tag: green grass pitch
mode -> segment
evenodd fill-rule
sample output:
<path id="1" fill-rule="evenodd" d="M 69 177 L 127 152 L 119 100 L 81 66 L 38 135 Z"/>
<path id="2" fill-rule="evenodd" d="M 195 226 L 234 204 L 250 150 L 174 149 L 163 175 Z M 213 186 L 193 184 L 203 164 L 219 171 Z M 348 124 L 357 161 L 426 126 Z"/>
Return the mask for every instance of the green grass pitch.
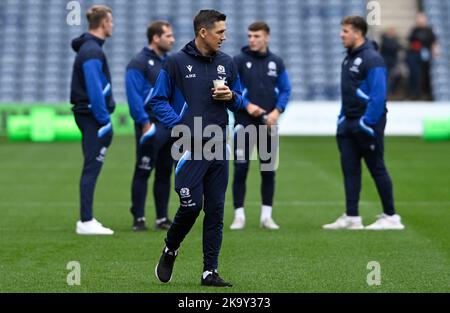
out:
<path id="1" fill-rule="evenodd" d="M 281 141 L 280 163 L 277 178 L 274 218 L 281 227 L 278 232 L 259 229 L 260 202 L 258 164 L 253 161 L 246 198 L 247 228 L 242 231 L 229 231 L 233 215 L 231 189 L 227 193 L 224 234 L 219 269 L 221 275 L 235 284 L 228 290 L 200 287 L 202 265 L 202 214 L 182 245 L 175 267 L 173 279 L 169 284 L 161 284 L 154 278 L 154 269 L 163 245 L 164 232 L 132 233 L 129 211 L 130 185 L 134 158 L 134 143 L 132 137 L 115 137 L 97 185 L 94 214 L 101 222 L 116 231 L 112 237 L 84 237 L 75 235 L 75 223 L 78 218 L 78 182 L 82 161 L 80 143 L 53 143 L 41 144 L 0 142 L 0 292 L 271 292 L 450 292 L 450 142 L 425 143 L 419 138 L 387 137 L 386 152 L 387 165 L 393 179 L 396 206 L 406 226 L 406 230 L 377 232 L 361 231 L 323 231 L 320 225 L 330 222 L 344 212 L 343 185 L 335 139 L 331 137 L 283 137 Z M 372 180 L 364 168 L 360 210 L 365 224 L 371 223 L 382 209 Z M 81 286 L 68 286 L 66 263 L 77 260 L 81 266 Z M 367 263 L 375 260 L 381 265 L 381 286 L 367 285 Z M 153 199 L 150 191 L 147 207 L 147 219 L 151 224 L 154 219 Z M 170 216 L 176 212 L 177 200 L 172 192 Z"/>

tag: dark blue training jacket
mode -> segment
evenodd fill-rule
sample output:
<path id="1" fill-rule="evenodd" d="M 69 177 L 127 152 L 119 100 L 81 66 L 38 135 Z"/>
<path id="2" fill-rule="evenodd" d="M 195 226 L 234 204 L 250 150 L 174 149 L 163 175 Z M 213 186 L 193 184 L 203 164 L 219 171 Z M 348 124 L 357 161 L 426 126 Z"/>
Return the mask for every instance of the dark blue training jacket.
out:
<path id="1" fill-rule="evenodd" d="M 281 58 L 268 50 L 266 53 L 252 52 L 248 46 L 241 48 L 241 53 L 234 57 L 235 62 L 238 67 L 243 93 L 243 100 L 245 104 L 252 103 L 256 104 L 268 112 L 268 113 L 277 107 L 282 113 L 287 105 L 291 90 L 291 87 L 287 72 Z M 249 114 L 242 110 L 235 113 L 236 121 L 240 123 L 252 118 Z"/>
<path id="2" fill-rule="evenodd" d="M 148 102 L 160 71 L 161 70 L 164 58 L 159 57 L 155 52 L 147 47 L 144 47 L 140 52 L 133 57 L 127 66 L 125 78 L 126 90 L 127 97 L 130 113 L 135 123 L 142 124 L 149 122 L 151 118 L 148 113 L 144 110 L 144 104 Z"/>
<path id="3" fill-rule="evenodd" d="M 228 115 L 227 108 L 233 111 L 244 108 L 241 93 L 241 88 L 238 70 L 232 58 L 223 52 L 219 52 L 213 56 L 204 56 L 198 51 L 194 41 L 190 41 L 182 50 L 167 58 L 159 75 L 150 100 L 145 107 L 148 112 L 149 108 L 158 120 L 167 127 L 173 127 L 178 124 L 183 124 L 189 127 L 194 136 L 194 117 L 202 117 L 203 128 L 209 125 L 217 125 L 223 128 L 228 124 Z M 224 79 L 226 83 L 234 93 L 234 99 L 230 101 L 217 101 L 212 98 L 213 79 Z"/>
<path id="4" fill-rule="evenodd" d="M 102 49 L 103 40 L 88 33 L 85 33 L 72 41 L 72 48 L 77 54 L 74 62 L 71 86 L 71 97 L 70 101 L 73 105 L 72 111 L 82 113 L 92 113 L 96 120 L 102 125 L 106 124 L 111 121 L 109 115 L 114 111 L 115 103 L 112 92 L 111 83 L 111 78 L 105 54 Z"/>
<path id="5" fill-rule="evenodd" d="M 361 46 L 354 50 L 348 50 L 342 65 L 341 83 L 342 105 L 340 117 L 344 116 L 348 118 L 358 118 L 363 117 L 364 122 L 369 125 L 374 125 L 380 120 L 381 116 L 387 112 L 386 107 L 386 83 L 387 83 L 385 62 L 382 57 L 376 50 L 376 45 L 367 39 L 365 43 Z"/>

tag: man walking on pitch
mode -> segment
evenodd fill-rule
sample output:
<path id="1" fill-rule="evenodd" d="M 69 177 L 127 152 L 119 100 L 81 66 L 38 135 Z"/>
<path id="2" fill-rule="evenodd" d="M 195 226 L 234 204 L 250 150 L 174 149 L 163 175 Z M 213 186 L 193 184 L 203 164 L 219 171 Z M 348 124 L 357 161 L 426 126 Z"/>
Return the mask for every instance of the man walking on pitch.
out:
<path id="1" fill-rule="evenodd" d="M 228 179 L 228 161 L 225 156 L 226 146 L 226 136 L 225 132 L 228 122 L 227 109 L 236 110 L 243 107 L 240 83 L 237 69 L 231 57 L 221 52 L 220 47 L 225 39 L 226 23 L 226 16 L 215 10 L 201 10 L 194 19 L 195 39 L 187 44 L 181 51 L 168 57 L 159 75 L 150 101 L 148 106 L 160 122 L 168 127 L 182 125 L 194 135 L 188 139 L 195 149 L 183 149 L 184 153 L 178 161 L 175 171 L 175 189 L 180 198 L 180 206 L 168 231 L 161 257 L 155 269 L 155 274 L 160 281 L 165 283 L 171 280 L 174 263 L 181 243 L 192 227 L 203 207 L 205 213 L 203 224 L 203 274 L 201 278 L 201 285 L 225 287 L 232 285 L 220 277 L 217 271 L 218 265 L 218 258 L 222 240 L 224 202 Z M 208 149 L 220 151 L 220 157 L 206 158 L 202 152 Z M 207 135 L 207 129 L 212 127 L 221 132 L 221 136 Z M 214 88 L 213 81 L 220 80 L 223 84 Z M 211 148 L 209 140 L 215 140 L 215 145 Z M 201 134 L 196 133 L 196 128 L 200 128 Z"/>
<path id="2" fill-rule="evenodd" d="M 323 226 L 324 229 L 363 229 L 362 219 L 359 215 L 358 208 L 359 197 L 361 188 L 361 158 L 364 160 L 376 185 L 383 207 L 384 213 L 378 216 L 376 222 L 364 228 L 374 230 L 395 229 L 399 230 L 404 229 L 400 216 L 395 213 L 392 182 L 384 163 L 384 132 L 386 124 L 386 81 L 386 68 L 382 57 L 375 49 L 374 44 L 365 37 L 368 27 L 363 17 L 357 16 L 348 16 L 342 21 L 341 38 L 347 53 L 342 65 L 341 87 L 342 97 L 342 106 L 337 124 L 337 141 L 340 154 L 342 170 L 344 175 L 344 181 L 346 200 L 346 213 L 334 222 Z"/>
<path id="3" fill-rule="evenodd" d="M 258 156 L 260 161 L 261 187 L 261 193 L 262 201 L 260 223 L 261 227 L 269 229 L 280 229 L 272 218 L 272 209 L 275 186 L 275 168 L 271 166 L 266 168 L 262 165 L 275 161 L 261 157 L 260 144 L 264 140 L 268 149 L 274 145 L 270 142 L 274 139 L 266 129 L 258 127 L 262 125 L 272 126 L 276 125 L 279 117 L 286 108 L 290 94 L 291 88 L 288 76 L 282 59 L 270 51 L 268 46 L 270 30 L 269 26 L 264 22 L 255 22 L 248 27 L 248 46 L 242 48 L 242 52 L 234 58 L 239 70 L 243 91 L 243 100 L 245 104 L 250 103 L 246 110 L 235 111 L 234 164 L 233 194 L 235 213 L 234 220 L 230 229 L 243 229 L 245 225 L 244 200 L 246 191 L 246 181 L 248 173 L 250 157 L 255 145 L 258 145 Z M 253 126 L 256 130 L 256 139 L 244 132 L 247 126 Z M 243 147 L 239 147 L 239 136 L 245 140 Z M 268 151 L 273 159 L 276 151 Z"/>
<path id="4" fill-rule="evenodd" d="M 154 21 L 147 29 L 148 46 L 143 48 L 138 54 L 133 57 L 127 67 L 125 80 L 128 103 L 131 115 L 135 123 L 136 153 L 136 161 L 133 178 L 131 192 L 132 205 L 130 210 L 133 216 L 133 231 L 147 230 L 145 219 L 145 205 L 148 179 L 153 168 L 155 168 L 155 177 L 153 191 L 156 213 L 156 220 L 155 225 L 156 229 L 168 229 L 172 223 L 168 216 L 168 204 L 170 193 L 170 182 L 173 163 L 171 155 L 171 146 L 172 142 L 170 131 L 155 120 L 151 112 L 147 113 L 144 109 L 144 105 L 150 98 L 154 86 L 164 60 L 175 42 L 171 26 L 167 21 Z"/>
<path id="5" fill-rule="evenodd" d="M 86 235 L 112 235 L 113 231 L 102 226 L 93 216 L 93 205 L 94 191 L 97 179 L 104 161 L 106 152 L 112 140 L 113 133 L 110 115 L 114 110 L 115 106 L 112 91 L 110 74 L 106 57 L 102 49 L 105 40 L 112 35 L 113 22 L 111 9 L 103 5 L 94 5 L 87 12 L 87 18 L 89 26 L 89 32 L 82 35 L 72 41 L 72 47 L 77 54 L 74 62 L 71 86 L 71 97 L 70 101 L 73 105 L 72 109 L 74 113 L 76 123 L 82 133 L 82 149 L 84 157 L 84 161 L 80 184 L 80 206 L 81 220 L 76 223 L 76 233 Z"/>

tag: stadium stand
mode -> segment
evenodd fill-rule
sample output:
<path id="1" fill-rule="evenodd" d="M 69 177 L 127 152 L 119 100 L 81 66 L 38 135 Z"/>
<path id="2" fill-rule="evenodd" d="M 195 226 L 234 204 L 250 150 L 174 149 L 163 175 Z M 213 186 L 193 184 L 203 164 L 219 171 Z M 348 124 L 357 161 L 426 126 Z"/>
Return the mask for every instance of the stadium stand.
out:
<path id="1" fill-rule="evenodd" d="M 286 60 L 293 86 L 292 100 L 331 100 L 339 98 L 339 70 L 343 52 L 338 35 L 340 18 L 348 14 L 361 14 L 365 12 L 365 0 L 331 0 L 321 1 L 309 0 L 303 1 L 291 0 L 281 1 L 273 0 L 219 1 L 207 0 L 191 1 L 183 0 L 125 1 L 121 0 L 81 1 L 81 26 L 71 26 L 67 24 L 66 17 L 69 12 L 64 1 L 56 0 L 42 1 L 34 0 L 1 0 L 0 8 L 0 102 L 35 102 L 58 103 L 68 101 L 71 70 L 74 54 L 70 47 L 70 40 L 86 30 L 85 11 L 93 3 L 104 3 L 113 8 L 115 27 L 113 37 L 106 43 L 105 49 L 109 58 L 115 96 L 118 102 L 125 102 L 124 85 L 124 70 L 129 58 L 145 44 L 145 30 L 149 21 L 156 19 L 167 19 L 173 24 L 177 42 L 175 48 L 178 49 L 193 37 L 192 26 L 192 18 L 200 8 L 215 8 L 228 14 L 228 41 L 224 48 L 227 53 L 235 55 L 246 41 L 246 27 L 252 22 L 258 19 L 266 20 L 272 28 L 272 38 L 271 49 Z"/>
<path id="2" fill-rule="evenodd" d="M 211 0 L 155 0 L 150 2 L 145 0 L 125 1 L 121 0 L 81 1 L 81 26 L 68 25 L 66 19 L 69 10 L 65 7 L 68 2 L 57 0 L 40 1 L 36 0 L 1 0 L 0 8 L 0 102 L 34 102 L 59 103 L 68 101 L 72 62 L 74 54 L 70 47 L 70 40 L 87 29 L 84 13 L 89 6 L 96 3 L 104 3 L 113 8 L 115 26 L 113 36 L 105 45 L 112 73 L 115 98 L 120 103 L 125 103 L 124 82 L 124 70 L 129 58 L 145 44 L 145 29 L 150 20 L 167 19 L 173 24 L 177 41 L 174 49 L 179 48 L 193 37 L 192 18 L 200 8 L 215 8 L 228 14 L 228 41 L 224 47 L 225 52 L 235 55 L 246 41 L 246 27 L 255 20 L 262 19 L 268 22 L 272 30 L 271 49 L 283 57 L 289 72 L 293 87 L 292 100 L 339 100 L 340 63 L 344 54 L 339 37 L 339 23 L 342 17 L 349 14 L 364 14 L 366 10 L 366 0 L 300 0 L 248 0 L 244 1 L 230 0 L 215 1 Z M 450 2 L 435 0 L 424 0 L 423 5 L 438 36 L 442 49 L 442 56 L 433 66 L 433 85 L 436 100 L 449 100 L 450 62 Z"/>
<path id="3" fill-rule="evenodd" d="M 422 4 L 425 12 L 428 16 L 430 24 L 432 25 L 434 31 L 437 35 L 440 47 L 440 56 L 433 65 L 432 72 L 432 85 L 434 96 L 437 101 L 446 101 L 450 100 L 450 19 L 450 5 L 449 1 L 429 0 L 423 0 Z"/>

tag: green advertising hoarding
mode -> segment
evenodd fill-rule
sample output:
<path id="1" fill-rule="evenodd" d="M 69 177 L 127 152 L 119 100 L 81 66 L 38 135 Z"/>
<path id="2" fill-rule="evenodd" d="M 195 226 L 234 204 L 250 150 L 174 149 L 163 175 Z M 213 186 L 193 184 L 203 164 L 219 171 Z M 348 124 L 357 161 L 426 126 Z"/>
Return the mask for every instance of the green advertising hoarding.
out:
<path id="1" fill-rule="evenodd" d="M 24 104 L 4 104 L 0 105 L 0 136 L 5 136 L 11 141 L 67 141 L 80 140 L 81 136 L 71 111 L 71 106 L 67 104 L 57 104 L 53 105 L 45 104 Z M 111 117 L 115 135 L 132 135 L 134 132 L 134 124 L 129 114 L 128 106 L 124 105 L 117 105 L 115 110 Z"/>

